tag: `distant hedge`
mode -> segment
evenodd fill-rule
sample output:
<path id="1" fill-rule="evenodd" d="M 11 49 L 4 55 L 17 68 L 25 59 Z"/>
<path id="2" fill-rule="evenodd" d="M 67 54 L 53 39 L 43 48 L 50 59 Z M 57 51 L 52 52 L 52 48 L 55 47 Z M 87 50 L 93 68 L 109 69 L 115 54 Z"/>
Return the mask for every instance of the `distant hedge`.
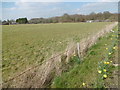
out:
<path id="1" fill-rule="evenodd" d="M 20 19 L 16 19 L 16 22 L 20 24 L 24 24 L 28 23 L 28 22 L 27 18 L 18 18 Z"/>

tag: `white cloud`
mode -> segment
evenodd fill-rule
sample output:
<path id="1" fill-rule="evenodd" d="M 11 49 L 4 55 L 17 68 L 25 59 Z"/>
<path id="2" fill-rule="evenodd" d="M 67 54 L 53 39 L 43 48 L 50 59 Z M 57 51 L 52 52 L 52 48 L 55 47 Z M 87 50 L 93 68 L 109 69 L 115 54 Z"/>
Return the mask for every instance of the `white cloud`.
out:
<path id="1" fill-rule="evenodd" d="M 1 0 L 4 2 L 64 2 L 64 0 Z"/>
<path id="2" fill-rule="evenodd" d="M 8 8 L 3 8 L 3 19 L 15 19 L 21 17 L 28 17 L 28 19 L 36 17 L 50 17 L 56 15 L 60 15 L 62 14 L 64 10 L 61 10 L 61 8 L 62 7 L 57 7 L 57 5 L 59 6 L 60 3 L 56 2 L 48 2 L 50 3 L 42 2 L 38 2 L 40 3 L 34 2 L 35 3 L 29 2 L 16 2 L 14 7 Z M 52 12 L 54 13 L 51 13 Z"/>
<path id="3" fill-rule="evenodd" d="M 1 1 L 8 2 L 118 2 L 120 0 L 3 0 Z"/>
<path id="4" fill-rule="evenodd" d="M 99 0 L 102 2 L 119 2 L 119 0 Z"/>
<path id="5" fill-rule="evenodd" d="M 64 14 L 65 13 L 74 14 L 78 13 L 79 14 L 88 14 L 92 12 L 100 12 L 104 10 L 107 11 L 107 10 L 110 11 L 112 10 L 112 12 L 115 11 L 117 11 L 117 3 L 113 4 L 114 3 L 107 3 L 101 2 L 103 3 L 98 2 L 94 3 L 89 3 L 85 4 L 81 7 L 73 10 L 74 9 L 70 10 L 66 8 L 68 7 L 62 6 L 60 2 L 33 2 L 35 3 L 31 2 L 22 2 L 24 1 L 22 0 L 19 0 L 19 2 L 15 2 L 15 6 L 10 8 L 3 8 L 3 19 L 15 19 L 21 17 L 28 17 L 28 19 L 32 18 L 41 17 L 46 17 L 59 16 Z M 23 0 L 26 1 L 29 1 L 27 0 Z"/>
<path id="6" fill-rule="evenodd" d="M 2 18 L 2 12 L 1 14 L 2 10 L 2 3 L 0 3 L 0 21 Z"/>
<path id="7" fill-rule="evenodd" d="M 76 12 L 79 14 L 83 13 L 84 14 L 88 14 L 92 12 L 98 12 L 96 13 L 106 11 L 114 12 L 117 12 L 118 10 L 118 3 L 116 2 L 98 2 L 94 3 L 89 3 L 84 5 L 80 8 L 76 9 Z"/>

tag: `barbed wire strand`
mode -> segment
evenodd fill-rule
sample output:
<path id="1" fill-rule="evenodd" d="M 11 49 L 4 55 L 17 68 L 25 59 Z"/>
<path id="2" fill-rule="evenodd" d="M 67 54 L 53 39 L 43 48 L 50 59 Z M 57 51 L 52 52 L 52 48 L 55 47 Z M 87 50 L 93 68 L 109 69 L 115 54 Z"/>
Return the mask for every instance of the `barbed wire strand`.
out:
<path id="1" fill-rule="evenodd" d="M 9 79 L 9 80 L 4 81 L 4 83 L 2 84 L 8 83 L 10 81 L 15 79 L 19 77 L 25 73 L 36 68 L 40 65 L 41 65 L 49 60 L 53 59 L 64 54 L 64 53 L 68 52 L 68 50 L 66 51 L 63 53 L 63 52 L 53 57 L 52 57 L 46 61 L 42 62 L 42 63 L 28 69 L 19 74 L 14 77 Z"/>

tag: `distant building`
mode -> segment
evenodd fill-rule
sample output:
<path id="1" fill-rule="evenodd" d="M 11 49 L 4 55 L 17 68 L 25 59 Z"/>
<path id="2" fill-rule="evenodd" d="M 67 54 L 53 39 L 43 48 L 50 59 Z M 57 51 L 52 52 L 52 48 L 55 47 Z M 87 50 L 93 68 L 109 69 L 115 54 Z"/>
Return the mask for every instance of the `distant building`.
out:
<path id="1" fill-rule="evenodd" d="M 4 22 L 3 20 L 2 25 L 9 25 L 9 22 L 5 21 Z"/>
<path id="2" fill-rule="evenodd" d="M 94 20 L 88 20 L 85 22 L 90 23 L 94 22 L 92 21 Z"/>
<path id="3" fill-rule="evenodd" d="M 16 22 L 12 20 L 10 21 L 5 21 L 5 19 L 2 23 L 2 25 L 11 25 L 18 24 Z"/>
<path id="4" fill-rule="evenodd" d="M 12 25 L 17 24 L 14 20 L 13 22 L 11 22 Z"/>

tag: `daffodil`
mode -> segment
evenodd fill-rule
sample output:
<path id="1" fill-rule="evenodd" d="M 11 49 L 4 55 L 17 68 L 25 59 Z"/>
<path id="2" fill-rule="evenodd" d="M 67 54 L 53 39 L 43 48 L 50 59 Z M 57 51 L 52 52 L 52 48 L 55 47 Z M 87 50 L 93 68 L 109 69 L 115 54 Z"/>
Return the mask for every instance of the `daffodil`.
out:
<path id="1" fill-rule="evenodd" d="M 106 64 L 109 64 L 109 62 L 106 62 Z"/>
<path id="2" fill-rule="evenodd" d="M 85 86 L 85 83 L 82 83 L 83 86 Z"/>
<path id="3" fill-rule="evenodd" d="M 99 70 L 98 73 L 102 73 L 103 72 Z"/>
<path id="4" fill-rule="evenodd" d="M 111 53 L 108 54 L 111 55 Z"/>
<path id="5" fill-rule="evenodd" d="M 102 70 L 105 72 L 108 70 L 104 69 Z"/>
<path id="6" fill-rule="evenodd" d="M 106 61 L 103 63 L 106 64 Z"/>
<path id="7" fill-rule="evenodd" d="M 107 75 L 105 74 L 102 76 L 105 78 L 107 78 Z"/>
<path id="8" fill-rule="evenodd" d="M 105 49 L 108 50 L 108 48 Z"/>
<path id="9" fill-rule="evenodd" d="M 110 61 L 111 63 L 113 62 L 111 61 Z"/>
<path id="10" fill-rule="evenodd" d="M 116 47 L 113 47 L 113 49 L 116 49 Z"/>

